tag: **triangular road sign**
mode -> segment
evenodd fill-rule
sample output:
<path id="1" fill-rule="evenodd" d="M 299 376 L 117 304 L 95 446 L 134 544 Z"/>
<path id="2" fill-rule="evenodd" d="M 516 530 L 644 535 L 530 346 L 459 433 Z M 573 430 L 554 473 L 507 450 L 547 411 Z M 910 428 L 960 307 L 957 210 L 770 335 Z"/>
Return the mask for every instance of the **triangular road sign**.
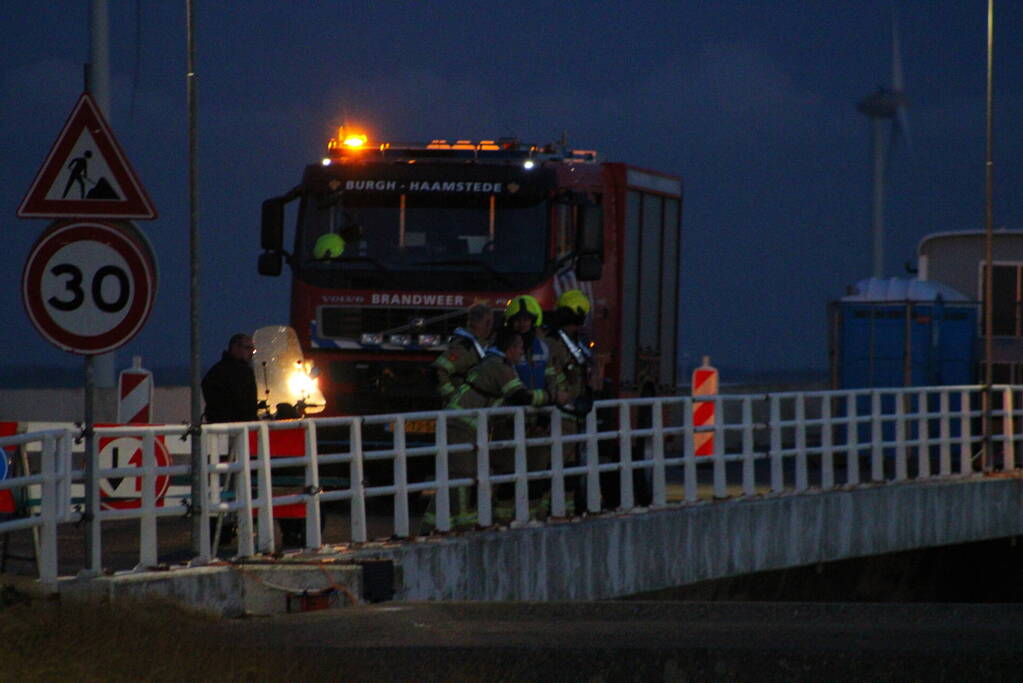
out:
<path id="1" fill-rule="evenodd" d="M 157 215 L 155 209 L 107 123 L 88 93 L 83 93 L 18 209 L 17 215 L 22 218 L 91 217 L 131 219 L 154 219 Z"/>

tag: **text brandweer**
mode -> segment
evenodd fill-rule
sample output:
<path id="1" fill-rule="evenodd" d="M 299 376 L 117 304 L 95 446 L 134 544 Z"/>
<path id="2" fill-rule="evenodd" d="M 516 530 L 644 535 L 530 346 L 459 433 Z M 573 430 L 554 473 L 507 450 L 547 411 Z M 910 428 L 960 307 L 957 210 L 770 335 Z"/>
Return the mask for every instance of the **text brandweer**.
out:
<path id="1" fill-rule="evenodd" d="M 464 301 L 464 297 L 460 295 L 412 294 L 398 294 L 372 293 L 371 298 L 371 304 L 400 305 L 426 305 L 449 306 L 462 306 Z"/>

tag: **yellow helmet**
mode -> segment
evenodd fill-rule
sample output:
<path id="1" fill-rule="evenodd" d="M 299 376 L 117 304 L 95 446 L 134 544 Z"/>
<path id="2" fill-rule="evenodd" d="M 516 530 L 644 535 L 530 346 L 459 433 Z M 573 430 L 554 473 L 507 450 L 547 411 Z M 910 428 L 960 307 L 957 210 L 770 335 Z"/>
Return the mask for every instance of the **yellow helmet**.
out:
<path id="1" fill-rule="evenodd" d="M 562 293 L 557 302 L 557 307 L 567 309 L 580 318 L 584 318 L 590 311 L 591 306 L 590 302 L 584 293 L 578 289 L 572 289 Z"/>
<path id="2" fill-rule="evenodd" d="M 335 258 L 341 256 L 345 249 L 346 244 L 343 238 L 339 235 L 331 233 L 327 233 L 320 236 L 316 241 L 313 250 L 313 255 L 314 259 Z"/>
<path id="3" fill-rule="evenodd" d="M 533 296 L 529 295 L 521 295 L 510 299 L 504 311 L 504 317 L 505 321 L 509 321 L 518 314 L 524 313 L 532 318 L 534 327 L 539 327 L 542 323 L 543 315 L 541 306 Z"/>

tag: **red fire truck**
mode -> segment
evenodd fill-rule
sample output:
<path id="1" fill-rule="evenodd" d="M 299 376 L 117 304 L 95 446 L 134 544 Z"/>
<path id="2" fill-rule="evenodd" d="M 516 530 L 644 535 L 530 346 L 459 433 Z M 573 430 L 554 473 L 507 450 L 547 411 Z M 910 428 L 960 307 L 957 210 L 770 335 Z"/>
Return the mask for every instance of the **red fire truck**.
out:
<path id="1" fill-rule="evenodd" d="M 440 408 L 429 366 L 475 302 L 485 302 L 500 312 L 510 297 L 530 293 L 549 311 L 562 291 L 579 287 L 589 295 L 593 307 L 588 333 L 603 364 L 605 396 L 654 395 L 676 385 L 682 179 L 620 163 L 599 161 L 595 152 L 568 149 L 564 144 L 528 145 L 511 138 L 477 142 L 435 140 L 428 144 L 375 143 L 341 129 L 321 163 L 307 166 L 300 186 L 262 204 L 260 274 L 278 276 L 286 262 L 292 271 L 291 321 L 306 355 L 320 371 L 319 384 L 326 401 L 326 414 L 370 414 Z M 285 206 L 298 199 L 293 248 L 285 249 Z"/>

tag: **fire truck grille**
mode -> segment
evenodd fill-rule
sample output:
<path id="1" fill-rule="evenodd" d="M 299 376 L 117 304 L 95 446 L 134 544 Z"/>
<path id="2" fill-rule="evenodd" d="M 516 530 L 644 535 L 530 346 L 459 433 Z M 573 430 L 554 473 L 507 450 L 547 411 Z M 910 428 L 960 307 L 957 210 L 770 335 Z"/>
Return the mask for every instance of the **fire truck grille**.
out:
<path id="1" fill-rule="evenodd" d="M 327 338 L 339 338 L 357 339 L 364 333 L 378 333 L 402 328 L 401 332 L 413 334 L 431 333 L 440 335 L 443 340 L 451 335 L 457 327 L 465 325 L 466 315 L 458 309 L 377 308 L 361 307 L 357 308 L 337 307 L 320 307 L 320 334 Z M 413 326 L 414 321 L 422 321 L 427 324 L 420 326 Z"/>
<path id="2" fill-rule="evenodd" d="M 443 407 L 438 397 L 434 375 L 428 363 L 417 361 L 360 362 L 336 361 L 330 364 L 331 381 L 349 385 L 353 390 L 338 393 L 330 404 L 340 412 L 350 414 L 375 414 L 439 409 Z"/>

